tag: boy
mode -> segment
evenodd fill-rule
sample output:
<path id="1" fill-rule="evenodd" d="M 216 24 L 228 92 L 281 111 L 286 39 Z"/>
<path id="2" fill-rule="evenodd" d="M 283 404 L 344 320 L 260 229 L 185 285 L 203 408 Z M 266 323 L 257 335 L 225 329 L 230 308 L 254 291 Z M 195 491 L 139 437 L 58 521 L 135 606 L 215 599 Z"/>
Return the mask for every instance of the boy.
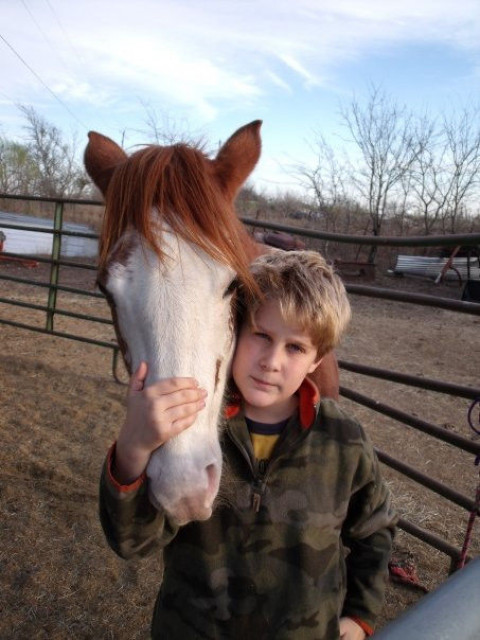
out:
<path id="1" fill-rule="evenodd" d="M 138 478 L 145 468 L 150 453 L 179 431 L 190 426 L 203 405 L 203 393 L 191 378 L 163 380 L 143 391 L 147 366 L 144 362 L 131 378 L 126 421 L 102 474 L 100 510 L 103 527 L 111 546 L 122 556 L 143 555 L 154 548 L 164 550 L 165 571 L 152 622 L 152 637 L 179 640 L 202 638 L 269 640 L 361 640 L 371 633 L 382 603 L 393 532 L 394 516 L 372 447 L 359 424 L 345 415 L 331 399 L 319 402 L 317 390 L 306 376 L 316 368 L 324 354 L 336 347 L 351 315 L 343 284 L 318 253 L 306 251 L 276 252 L 257 259 L 251 269 L 263 296 L 244 299 L 243 319 L 232 364 L 232 388 L 227 405 L 223 445 L 225 465 L 219 502 L 210 520 L 178 527 L 149 504 L 144 480 Z"/>

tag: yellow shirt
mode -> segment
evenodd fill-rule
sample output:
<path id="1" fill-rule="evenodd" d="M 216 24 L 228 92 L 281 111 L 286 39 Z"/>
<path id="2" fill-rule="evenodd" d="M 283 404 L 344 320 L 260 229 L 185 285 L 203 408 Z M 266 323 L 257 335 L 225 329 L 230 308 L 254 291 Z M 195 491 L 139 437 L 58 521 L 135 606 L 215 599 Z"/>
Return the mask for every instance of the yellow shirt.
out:
<path id="1" fill-rule="evenodd" d="M 246 420 L 252 442 L 255 457 L 259 460 L 268 460 L 271 456 L 272 452 L 277 441 L 288 421 L 287 419 L 275 424 L 267 424 L 256 422 L 247 418 Z"/>

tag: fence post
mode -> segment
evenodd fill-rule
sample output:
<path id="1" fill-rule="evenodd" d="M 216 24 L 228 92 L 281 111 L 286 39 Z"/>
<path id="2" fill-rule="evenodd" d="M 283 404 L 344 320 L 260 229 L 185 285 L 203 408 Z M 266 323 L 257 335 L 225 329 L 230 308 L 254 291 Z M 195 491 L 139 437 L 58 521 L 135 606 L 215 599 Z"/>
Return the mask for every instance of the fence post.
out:
<path id="1" fill-rule="evenodd" d="M 46 327 L 46 331 L 53 331 L 54 327 L 54 318 L 56 306 L 58 280 L 60 267 L 58 263 L 61 256 L 61 242 L 62 238 L 60 233 L 63 227 L 63 218 L 64 202 L 56 202 L 54 216 L 54 229 L 57 233 L 53 233 L 52 252 L 52 261 L 50 273 L 50 286 L 48 295 Z"/>

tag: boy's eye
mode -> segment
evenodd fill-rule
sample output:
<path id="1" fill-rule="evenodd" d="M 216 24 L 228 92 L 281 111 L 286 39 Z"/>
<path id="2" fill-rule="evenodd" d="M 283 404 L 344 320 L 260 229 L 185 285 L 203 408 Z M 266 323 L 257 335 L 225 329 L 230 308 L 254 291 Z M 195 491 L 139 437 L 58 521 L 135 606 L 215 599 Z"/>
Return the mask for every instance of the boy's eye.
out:
<path id="1" fill-rule="evenodd" d="M 301 346 L 297 344 L 293 344 L 293 343 L 288 345 L 288 349 L 293 352 L 296 353 L 304 353 L 305 351 L 305 349 Z"/>
<path id="2" fill-rule="evenodd" d="M 268 335 L 268 334 L 260 332 L 254 332 L 254 335 L 259 338 L 261 339 L 268 340 L 270 339 Z"/>

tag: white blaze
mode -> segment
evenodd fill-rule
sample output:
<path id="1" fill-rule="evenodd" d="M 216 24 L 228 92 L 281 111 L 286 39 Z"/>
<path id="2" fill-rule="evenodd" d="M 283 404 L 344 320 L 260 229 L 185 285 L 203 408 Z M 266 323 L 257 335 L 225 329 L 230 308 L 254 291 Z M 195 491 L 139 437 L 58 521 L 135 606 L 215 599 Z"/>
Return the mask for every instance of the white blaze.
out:
<path id="1" fill-rule="evenodd" d="M 189 244 L 172 233 L 164 230 L 162 240 L 162 249 L 168 257 L 161 263 L 156 254 L 144 246 L 132 235 L 132 249 L 125 264 L 115 263 L 109 267 L 105 286 L 114 299 L 119 330 L 128 347 L 128 358 L 133 372 L 144 359 L 148 364 L 147 386 L 158 380 L 174 376 L 193 377 L 207 390 L 206 407 L 199 413 L 194 425 L 164 445 L 152 455 L 147 471 L 152 502 L 163 508 L 181 522 L 209 517 L 213 500 L 217 492 L 221 469 L 221 452 L 218 439 L 218 424 L 229 363 L 234 345 L 230 322 L 230 296 L 223 295 L 234 276 L 232 269 L 215 261 L 202 250 Z"/>

